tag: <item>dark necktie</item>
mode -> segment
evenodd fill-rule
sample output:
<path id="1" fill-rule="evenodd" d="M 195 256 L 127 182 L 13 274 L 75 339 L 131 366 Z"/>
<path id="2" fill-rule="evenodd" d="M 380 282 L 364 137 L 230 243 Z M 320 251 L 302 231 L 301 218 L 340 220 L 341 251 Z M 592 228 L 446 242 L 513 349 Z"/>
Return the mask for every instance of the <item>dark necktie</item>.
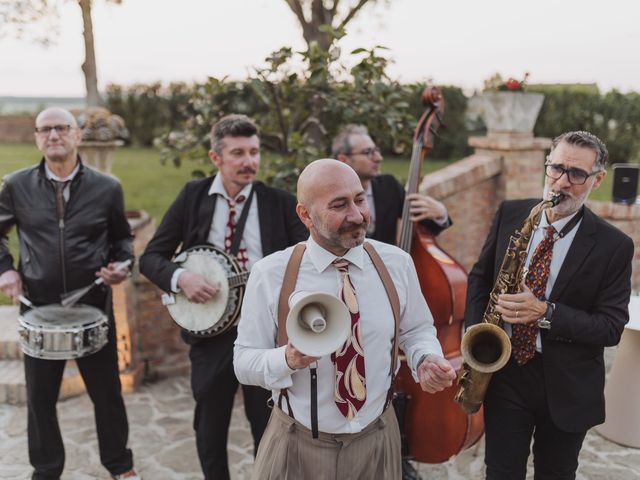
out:
<path id="1" fill-rule="evenodd" d="M 62 219 L 64 216 L 64 212 L 66 204 L 66 201 L 64 197 L 64 191 L 69 181 L 59 181 L 53 180 L 54 185 L 55 189 L 56 199 L 56 206 L 58 214 L 58 218 Z"/>
<path id="2" fill-rule="evenodd" d="M 331 358 L 335 365 L 335 386 L 334 399 L 339 410 L 348 420 L 352 419 L 365 403 L 366 397 L 365 363 L 360 324 L 359 306 L 355 295 L 355 291 L 348 274 L 349 261 L 342 259 L 336 259 L 332 264 L 341 274 L 342 280 L 341 298 L 348 308 L 351 316 L 351 333 L 341 348 L 332 354 Z"/>
<path id="3" fill-rule="evenodd" d="M 236 228 L 236 217 L 237 213 L 236 209 L 236 205 L 243 203 L 246 199 L 242 194 L 234 200 L 226 198 L 229 207 L 228 220 L 226 226 L 224 244 L 225 253 L 231 253 L 231 248 L 235 234 Z M 246 246 L 244 244 L 244 240 L 241 240 L 240 247 L 237 253 L 236 258 L 242 268 L 245 270 L 247 269 L 248 258 Z"/>
<path id="4" fill-rule="evenodd" d="M 553 250 L 555 229 L 551 225 L 545 228 L 545 236 L 535 250 L 529 265 L 528 271 L 525 279 L 525 283 L 531 290 L 535 297 L 541 300 L 545 298 L 546 289 L 550 268 Z M 512 347 L 512 351 L 518 365 L 523 365 L 533 358 L 535 351 L 536 339 L 538 330 L 537 326 L 534 322 L 526 325 L 520 324 L 513 324 Z"/>

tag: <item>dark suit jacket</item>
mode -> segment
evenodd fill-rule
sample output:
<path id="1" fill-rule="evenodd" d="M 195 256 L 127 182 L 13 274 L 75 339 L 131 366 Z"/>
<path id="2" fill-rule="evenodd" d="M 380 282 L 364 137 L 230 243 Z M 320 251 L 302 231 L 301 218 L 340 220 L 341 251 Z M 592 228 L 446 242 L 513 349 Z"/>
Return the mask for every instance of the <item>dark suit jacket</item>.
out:
<path id="1" fill-rule="evenodd" d="M 628 307 L 631 289 L 630 279 L 634 245 L 629 237 L 597 216 L 585 207 L 584 216 L 561 268 L 549 298 L 556 306 L 550 329 L 541 331 L 543 365 L 548 404 L 552 420 L 557 427 L 567 432 L 582 432 L 604 421 L 604 372 L 603 347 L 616 345 L 629 318 Z M 481 321 L 485 309 L 511 235 L 522 226 L 531 209 L 540 200 L 529 199 L 504 202 L 499 208 L 478 261 L 469 274 L 465 323 L 467 327 Z"/>
<path id="2" fill-rule="evenodd" d="M 374 232 L 369 236 L 373 239 L 394 245 L 396 244 L 398 219 L 402 217 L 402 213 L 405 197 L 405 192 L 404 188 L 394 176 L 385 174 L 374 177 L 371 181 L 372 191 L 374 200 L 375 208 L 376 223 Z M 445 225 L 441 226 L 431 220 L 426 220 L 420 223 L 428 228 L 432 233 L 436 235 L 447 228 L 452 224 L 450 218 Z"/>
<path id="3" fill-rule="evenodd" d="M 213 177 L 188 182 L 166 213 L 159 227 L 140 259 L 140 271 L 155 284 L 168 293 L 171 288 L 171 279 L 178 265 L 171 261 L 178 248 L 185 250 L 193 246 L 206 244 L 216 204 L 216 195 L 208 195 Z M 287 192 L 269 187 L 260 182 L 254 182 L 254 196 L 257 200 L 262 248 L 264 256 L 286 248 L 308 238 L 308 231 L 299 219 L 295 211 L 296 203 L 295 197 Z"/>

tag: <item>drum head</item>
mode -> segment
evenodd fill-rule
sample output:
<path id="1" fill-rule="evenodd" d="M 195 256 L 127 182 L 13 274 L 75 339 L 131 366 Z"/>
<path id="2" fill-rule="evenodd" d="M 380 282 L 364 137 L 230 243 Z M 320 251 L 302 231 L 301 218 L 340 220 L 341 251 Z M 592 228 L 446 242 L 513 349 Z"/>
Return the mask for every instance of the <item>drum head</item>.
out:
<path id="1" fill-rule="evenodd" d="M 209 282 L 220 287 L 218 293 L 206 303 L 198 304 L 189 302 L 185 296 L 181 294 L 175 295 L 175 303 L 167 306 L 170 314 L 175 321 L 183 328 L 197 334 L 211 335 L 212 331 L 215 332 L 217 323 L 229 316 L 229 310 L 234 309 L 239 302 L 239 296 L 235 288 L 230 288 L 227 278 L 240 272 L 235 260 L 213 247 L 203 246 L 193 248 L 187 251 L 187 258 L 181 262 L 181 267 L 190 272 L 204 276 Z"/>
<path id="2" fill-rule="evenodd" d="M 58 304 L 53 304 L 37 307 L 32 309 L 22 315 L 22 321 L 30 326 L 37 327 L 49 330 L 76 328 L 83 327 L 104 321 L 105 315 L 100 309 L 86 305 L 76 305 L 69 307 L 64 307 Z"/>

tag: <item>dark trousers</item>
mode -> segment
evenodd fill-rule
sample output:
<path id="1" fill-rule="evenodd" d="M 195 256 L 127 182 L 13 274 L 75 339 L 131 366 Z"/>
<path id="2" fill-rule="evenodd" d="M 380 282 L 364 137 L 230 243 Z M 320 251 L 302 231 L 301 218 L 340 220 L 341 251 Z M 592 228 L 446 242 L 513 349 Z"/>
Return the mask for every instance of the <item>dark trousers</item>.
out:
<path id="1" fill-rule="evenodd" d="M 197 449 L 202 469 L 206 480 L 226 480 L 230 478 L 227 454 L 227 439 L 234 398 L 239 384 L 233 369 L 233 345 L 238 331 L 234 328 L 224 334 L 202 340 L 191 345 L 190 358 L 192 367 L 191 380 L 193 395 L 196 402 L 194 421 Z M 254 442 L 254 456 L 268 421 L 270 413 L 267 403 L 272 393 L 259 387 L 243 385 L 245 412 L 250 423 Z"/>
<path id="2" fill-rule="evenodd" d="M 80 372 L 91 400 L 93 403 L 101 463 L 113 475 L 124 473 L 133 467 L 132 451 L 127 448 L 128 432 L 128 424 L 125 407 L 122 396 L 118 368 L 114 324 L 110 322 L 108 342 L 99 352 L 76 360 Z M 32 479 L 59 479 L 63 471 L 65 456 L 63 443 L 57 417 L 56 406 L 66 360 L 47 360 L 24 356 L 28 409 L 28 442 L 30 463 L 35 467 Z"/>
<path id="3" fill-rule="evenodd" d="M 534 474 L 535 480 L 565 480 L 574 479 L 578 464 L 578 457 L 586 432 L 573 433 L 559 430 L 552 422 L 547 404 L 542 355 L 536 352 L 535 358 L 520 368 L 512 357 L 502 370 L 493 375 L 484 403 L 485 430 L 486 436 L 485 462 L 487 467 L 486 476 L 487 480 L 512 480 L 525 479 L 527 461 L 533 436 Z"/>

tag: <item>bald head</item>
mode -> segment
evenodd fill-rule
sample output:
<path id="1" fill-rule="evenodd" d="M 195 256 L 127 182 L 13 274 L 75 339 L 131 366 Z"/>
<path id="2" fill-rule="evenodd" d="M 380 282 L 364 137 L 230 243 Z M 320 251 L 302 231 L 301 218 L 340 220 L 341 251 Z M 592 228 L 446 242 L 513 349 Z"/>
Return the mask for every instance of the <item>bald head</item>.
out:
<path id="1" fill-rule="evenodd" d="M 344 163 L 334 159 L 320 159 L 309 164 L 302 172 L 298 180 L 297 187 L 297 197 L 299 202 L 305 205 L 309 205 L 313 203 L 317 197 L 336 188 L 336 185 L 352 183 L 356 187 L 361 185 L 358 177 L 355 171 L 349 166 Z"/>
<path id="2" fill-rule="evenodd" d="M 71 125 L 73 128 L 77 127 L 77 122 L 75 118 L 68 110 L 57 107 L 52 107 L 46 109 L 39 113 L 36 119 L 35 123 L 36 127 L 40 127 L 42 123 L 46 120 L 50 118 L 55 118 L 61 120 L 63 120 L 65 124 Z"/>
<path id="3" fill-rule="evenodd" d="M 313 162 L 304 169 L 299 178 L 297 187 L 298 203 L 296 210 L 302 222 L 306 225 L 315 241 L 322 247 L 338 256 L 342 256 L 347 250 L 363 243 L 369 221 L 369 214 L 366 198 L 360 179 L 351 167 L 337 160 L 331 159 L 322 159 Z"/>

